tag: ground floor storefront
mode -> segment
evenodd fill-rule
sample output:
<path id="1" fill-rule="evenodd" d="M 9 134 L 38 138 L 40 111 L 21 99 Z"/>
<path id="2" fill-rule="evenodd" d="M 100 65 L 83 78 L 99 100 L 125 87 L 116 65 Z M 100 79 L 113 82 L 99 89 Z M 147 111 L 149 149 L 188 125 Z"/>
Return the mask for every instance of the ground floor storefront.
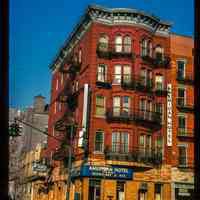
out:
<path id="1" fill-rule="evenodd" d="M 79 200 L 136 200 L 171 200 L 171 191 L 170 174 L 169 169 L 140 169 L 132 167 L 123 167 L 114 165 L 110 166 L 102 166 L 86 165 L 76 169 L 72 173 L 73 181 L 71 187 L 71 195 L 72 199 Z"/>
<path id="2" fill-rule="evenodd" d="M 171 168 L 170 166 L 163 166 L 159 168 L 141 168 L 132 166 L 112 165 L 105 165 L 86 164 L 78 166 L 72 168 L 71 175 L 72 179 L 70 189 L 70 200 L 191 200 L 194 187 L 191 179 L 193 175 L 192 172 L 180 172 Z M 33 200 L 67 200 L 67 174 L 63 175 L 60 175 L 60 170 L 58 166 L 52 173 L 51 183 L 47 191 L 41 191 L 42 182 L 34 184 L 34 196 Z M 184 179 L 186 183 L 182 180 Z"/>

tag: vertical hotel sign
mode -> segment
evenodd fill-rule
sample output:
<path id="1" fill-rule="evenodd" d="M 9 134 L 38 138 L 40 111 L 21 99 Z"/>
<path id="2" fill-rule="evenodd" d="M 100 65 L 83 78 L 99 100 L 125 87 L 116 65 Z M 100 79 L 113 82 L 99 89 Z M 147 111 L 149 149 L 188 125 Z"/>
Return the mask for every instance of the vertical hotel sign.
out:
<path id="1" fill-rule="evenodd" d="M 172 84 L 167 84 L 167 146 L 172 146 Z"/>
<path id="2" fill-rule="evenodd" d="M 88 112 L 89 92 L 89 86 L 88 84 L 84 84 L 84 91 L 83 106 L 82 124 L 82 130 L 79 131 L 78 147 L 81 147 L 81 149 L 84 145 L 84 138 L 86 133 L 87 127 Z"/>

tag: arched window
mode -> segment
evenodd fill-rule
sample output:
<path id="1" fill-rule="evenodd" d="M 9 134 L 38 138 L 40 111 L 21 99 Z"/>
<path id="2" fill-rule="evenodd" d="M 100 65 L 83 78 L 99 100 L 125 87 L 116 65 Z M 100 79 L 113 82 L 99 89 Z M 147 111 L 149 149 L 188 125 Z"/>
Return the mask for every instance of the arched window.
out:
<path id="1" fill-rule="evenodd" d="M 118 52 L 122 52 L 122 36 L 118 35 L 117 37 L 116 35 L 115 42 L 115 51 Z"/>
<path id="2" fill-rule="evenodd" d="M 156 47 L 155 50 L 155 58 L 158 59 L 162 60 L 164 55 L 164 50 L 160 45 Z"/>
<path id="3" fill-rule="evenodd" d="M 145 39 L 144 38 L 141 42 L 141 56 L 147 56 L 147 40 Z"/>
<path id="4" fill-rule="evenodd" d="M 102 51 L 108 51 L 108 40 L 109 40 L 107 35 L 104 35 L 100 37 L 99 40 L 99 50 Z"/>
<path id="5" fill-rule="evenodd" d="M 131 37 L 129 36 L 125 36 L 124 39 L 124 52 L 130 53 L 131 51 Z"/>

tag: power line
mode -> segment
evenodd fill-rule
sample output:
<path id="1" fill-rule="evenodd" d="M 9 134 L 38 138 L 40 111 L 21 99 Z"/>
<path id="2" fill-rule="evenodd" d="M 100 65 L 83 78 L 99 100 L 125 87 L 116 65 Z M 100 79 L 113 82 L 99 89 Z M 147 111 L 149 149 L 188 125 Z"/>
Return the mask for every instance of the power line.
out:
<path id="1" fill-rule="evenodd" d="M 33 126 L 33 125 L 23 121 L 17 118 L 14 119 L 19 122 L 20 122 L 25 125 L 31 127 L 31 128 L 36 130 L 41 133 L 53 138 L 60 142 L 62 142 L 62 140 L 57 138 L 58 137 L 56 137 L 52 135 L 48 134 L 49 133 L 38 128 Z"/>

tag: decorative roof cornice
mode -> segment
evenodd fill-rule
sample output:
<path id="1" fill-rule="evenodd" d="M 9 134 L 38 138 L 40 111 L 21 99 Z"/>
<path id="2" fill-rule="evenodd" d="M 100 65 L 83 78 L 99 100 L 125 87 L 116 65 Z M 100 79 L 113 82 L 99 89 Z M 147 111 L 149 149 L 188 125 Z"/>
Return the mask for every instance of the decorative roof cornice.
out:
<path id="1" fill-rule="evenodd" d="M 92 22 L 98 22 L 109 25 L 130 25 L 143 27 L 151 32 L 159 35 L 168 36 L 170 32 L 170 28 L 172 24 L 168 22 L 162 21 L 158 18 L 152 15 L 150 15 L 142 11 L 136 10 L 137 9 L 121 8 L 113 8 L 111 9 L 96 5 L 89 5 L 84 14 L 81 18 L 78 24 L 77 24 L 72 32 L 59 51 L 59 52 L 56 57 L 52 64 L 50 65 L 50 69 L 55 70 L 53 69 L 58 68 L 63 61 L 66 56 L 67 56 L 89 28 Z"/>

